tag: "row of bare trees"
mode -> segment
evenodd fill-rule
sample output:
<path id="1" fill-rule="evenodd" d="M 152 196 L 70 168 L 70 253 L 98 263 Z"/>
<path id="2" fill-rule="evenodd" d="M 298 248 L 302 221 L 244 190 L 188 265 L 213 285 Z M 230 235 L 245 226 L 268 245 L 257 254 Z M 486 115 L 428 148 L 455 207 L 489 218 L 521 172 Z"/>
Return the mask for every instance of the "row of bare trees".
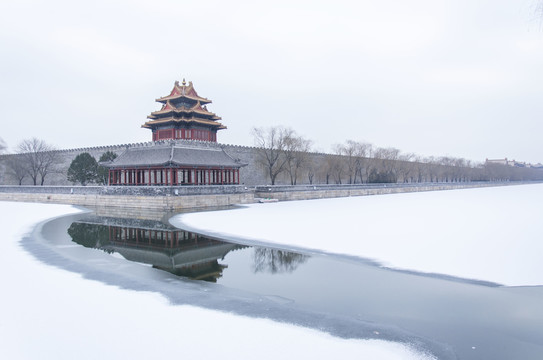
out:
<path id="1" fill-rule="evenodd" d="M 375 147 L 371 143 L 349 140 L 334 146 L 332 154 L 320 154 L 310 153 L 312 142 L 291 129 L 276 126 L 268 128 L 253 128 L 253 134 L 257 151 L 257 162 L 266 172 L 273 186 L 281 175 L 294 185 L 301 181 L 311 184 L 315 183 L 336 184 L 381 183 L 448 182 L 488 181 L 514 181 L 543 180 L 543 169 L 522 168 L 490 163 L 474 163 L 463 158 L 445 157 L 421 157 L 411 153 L 403 153 L 399 149 Z"/>
<path id="2" fill-rule="evenodd" d="M 24 179 L 29 177 L 34 185 L 43 185 L 45 181 L 46 176 L 54 172 L 58 171 L 57 166 L 59 163 L 59 156 L 55 148 L 44 141 L 36 138 L 26 139 L 20 142 L 17 147 L 18 156 L 11 156 L 7 158 L 6 170 L 10 175 L 16 179 L 20 186 Z M 0 150 L 5 150 L 5 145 L 0 139 Z"/>
<path id="3" fill-rule="evenodd" d="M 403 182 L 455 182 L 481 180 L 483 175 L 479 171 L 475 171 L 476 165 L 467 159 L 448 157 L 431 157 L 423 158 L 412 153 L 403 153 L 398 149 L 390 147 L 386 148 L 376 147 L 369 143 L 348 140 L 343 144 L 334 145 L 334 153 L 338 156 L 331 161 L 340 163 L 331 167 L 331 170 L 338 169 L 345 172 L 346 182 L 351 184 L 356 183 L 380 183 Z M 335 173 L 334 177 L 340 184 L 342 177 Z"/>
<path id="4" fill-rule="evenodd" d="M 498 181 L 520 181 L 543 180 L 543 169 L 525 168 L 493 163 L 474 163 L 466 159 L 450 157 L 429 157 L 423 158 L 411 153 L 404 153 L 397 149 L 376 147 L 369 143 L 351 140 L 335 145 L 331 154 L 312 153 L 312 141 L 306 138 L 289 128 L 275 126 L 268 128 L 254 128 L 252 132 L 256 147 L 256 163 L 264 170 L 272 185 L 279 180 L 295 185 L 300 182 L 312 184 L 317 183 L 333 184 L 384 183 Z M 43 140 L 33 138 L 22 141 L 17 147 L 17 155 L 6 156 L 5 171 L 21 185 L 26 177 L 35 185 L 43 185 L 47 175 L 59 171 L 60 160 L 58 151 Z M 6 144 L 0 139 L 0 154 L 6 150 Z"/>
<path id="5" fill-rule="evenodd" d="M 275 184 L 278 176 L 283 173 L 287 173 L 290 179 L 291 185 L 296 185 L 302 171 L 308 168 L 309 153 L 313 142 L 299 135 L 293 130 L 289 128 L 277 127 L 265 128 L 253 128 L 253 135 L 256 147 L 259 149 L 257 161 L 266 171 L 270 179 L 272 185 Z"/>

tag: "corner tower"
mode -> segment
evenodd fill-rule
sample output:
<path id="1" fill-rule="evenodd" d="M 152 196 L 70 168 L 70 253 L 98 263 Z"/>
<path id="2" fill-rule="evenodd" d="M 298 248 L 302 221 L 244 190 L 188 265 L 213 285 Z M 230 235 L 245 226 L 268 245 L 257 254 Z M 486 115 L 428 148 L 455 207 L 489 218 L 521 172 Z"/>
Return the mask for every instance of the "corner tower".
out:
<path id="1" fill-rule="evenodd" d="M 171 139 L 188 139 L 204 141 L 217 142 L 217 131 L 227 128 L 219 122 L 221 118 L 208 111 L 206 105 L 213 101 L 199 96 L 193 86 L 192 82 L 186 83 L 184 78 L 181 86 L 177 80 L 170 94 L 155 100 L 163 105 L 159 111 L 152 112 L 147 118 L 152 119 L 141 126 L 152 130 L 152 141 Z"/>

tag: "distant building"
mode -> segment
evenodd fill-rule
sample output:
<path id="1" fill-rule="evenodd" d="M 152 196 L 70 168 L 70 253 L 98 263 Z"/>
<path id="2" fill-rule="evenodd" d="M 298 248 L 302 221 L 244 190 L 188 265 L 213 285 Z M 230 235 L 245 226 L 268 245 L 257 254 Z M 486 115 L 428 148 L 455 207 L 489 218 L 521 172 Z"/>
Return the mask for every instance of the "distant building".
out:
<path id="1" fill-rule="evenodd" d="M 488 159 L 488 157 L 485 161 L 485 164 L 494 164 L 505 165 L 509 165 L 509 162 L 507 158 L 501 159 Z"/>
<path id="2" fill-rule="evenodd" d="M 153 112 L 148 116 L 151 120 L 145 123 L 142 127 L 151 129 L 153 142 L 151 146 L 135 147 L 129 148 L 112 161 L 103 165 L 109 167 L 109 185 L 225 185 L 240 184 L 239 169 L 245 165 L 235 160 L 224 151 L 217 143 L 217 131 L 227 128 L 216 120 L 222 119 L 208 111 L 206 107 L 211 101 L 198 95 L 191 82 L 187 85 L 184 79 L 181 86 L 177 80 L 169 95 L 155 100 L 163 104 L 161 110 Z M 176 141 L 178 140 L 198 140 L 196 141 Z"/>
<path id="3" fill-rule="evenodd" d="M 508 160 L 507 158 L 501 159 L 490 159 L 486 158 L 485 164 L 496 164 L 509 166 L 527 168 L 543 168 L 543 165 L 539 163 L 537 164 L 532 164 L 524 162 L 519 162 L 515 160 Z"/>

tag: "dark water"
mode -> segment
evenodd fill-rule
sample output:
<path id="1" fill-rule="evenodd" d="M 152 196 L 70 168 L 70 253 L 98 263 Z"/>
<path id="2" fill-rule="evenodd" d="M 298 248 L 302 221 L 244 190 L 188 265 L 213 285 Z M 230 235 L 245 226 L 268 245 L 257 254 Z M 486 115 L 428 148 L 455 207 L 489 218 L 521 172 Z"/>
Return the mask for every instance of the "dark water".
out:
<path id="1" fill-rule="evenodd" d="M 189 302 L 191 293 L 201 306 L 232 310 L 244 314 L 269 317 L 327 331 L 335 335 L 350 338 L 379 338 L 410 343 L 443 359 L 543 359 L 543 287 L 502 287 L 493 285 L 383 269 L 370 262 L 323 254 L 310 254 L 275 248 L 255 247 L 221 241 L 174 228 L 163 220 L 135 220 L 89 214 L 55 220 L 43 227 L 43 236 L 60 249 L 70 242 L 89 248 L 100 249 L 103 254 L 119 254 L 126 259 L 148 265 L 179 277 L 180 282 L 157 283 L 155 290 L 166 294 L 173 303 Z M 85 252 L 79 252 L 70 259 L 99 264 L 103 271 L 107 260 L 88 260 Z M 136 285 L 124 280 L 123 287 L 141 289 L 141 284 Z M 210 297 L 202 300 L 202 290 Z M 59 240 L 67 230 L 66 240 Z M 147 278 L 141 282 L 150 282 L 155 280 Z"/>

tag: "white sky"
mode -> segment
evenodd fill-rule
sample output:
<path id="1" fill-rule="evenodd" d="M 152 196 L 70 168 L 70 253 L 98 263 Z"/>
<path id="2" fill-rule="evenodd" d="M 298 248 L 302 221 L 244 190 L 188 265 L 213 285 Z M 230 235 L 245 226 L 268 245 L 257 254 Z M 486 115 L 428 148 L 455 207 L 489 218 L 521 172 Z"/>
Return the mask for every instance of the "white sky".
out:
<path id="1" fill-rule="evenodd" d="M 96 0 L 91 2 L 23 0 L 0 2 L 0 102 L 3 126 L 0 135 L 12 150 L 22 139 L 36 136 L 60 148 L 68 148 L 150 141 L 151 131 L 140 128 L 150 113 L 160 108 L 154 100 L 169 93 L 175 80 L 192 80 L 199 94 L 214 101 L 208 108 L 222 117 L 228 129 L 219 132 L 219 142 L 252 146 L 251 126 L 288 125 L 314 142 L 317 150 L 329 152 L 333 144 L 353 139 L 424 155 L 464 157 L 475 161 L 506 157 L 520 161 L 543 162 L 543 147 L 539 146 L 543 129 L 541 91 L 543 79 L 543 31 L 534 11 L 538 0 L 492 0 L 274 1 L 130 1 Z"/>

